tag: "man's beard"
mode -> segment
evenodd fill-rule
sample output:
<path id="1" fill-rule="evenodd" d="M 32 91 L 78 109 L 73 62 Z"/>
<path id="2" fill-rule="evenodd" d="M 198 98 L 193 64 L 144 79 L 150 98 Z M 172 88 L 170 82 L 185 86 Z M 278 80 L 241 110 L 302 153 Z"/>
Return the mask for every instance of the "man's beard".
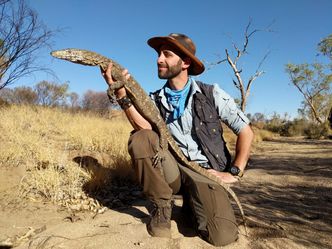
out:
<path id="1" fill-rule="evenodd" d="M 172 66 L 168 66 L 166 71 L 158 71 L 158 77 L 161 79 L 170 79 L 175 77 L 181 73 L 182 69 L 182 61 L 180 58 L 178 62 L 176 65 Z"/>

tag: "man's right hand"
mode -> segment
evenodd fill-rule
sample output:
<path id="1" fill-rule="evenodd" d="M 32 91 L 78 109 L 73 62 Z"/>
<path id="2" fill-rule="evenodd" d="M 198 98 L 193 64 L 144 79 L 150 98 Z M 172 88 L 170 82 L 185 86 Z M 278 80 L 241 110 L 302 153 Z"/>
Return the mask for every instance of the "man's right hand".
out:
<path id="1" fill-rule="evenodd" d="M 134 106 L 131 106 L 131 108 L 128 108 L 125 112 L 130 122 L 135 130 L 146 129 L 152 129 L 152 127 L 148 121 L 138 112 Z M 112 70 L 112 63 L 110 63 L 105 71 L 101 69 L 101 73 L 105 80 L 108 85 L 111 86 L 115 81 L 114 77 L 113 79 L 111 72 Z M 120 99 L 126 96 L 126 91 L 124 87 L 123 87 L 114 92 L 117 99 Z M 122 74 L 127 81 L 130 77 L 130 73 L 129 75 L 128 70 L 124 69 L 126 70 L 123 70 Z"/>
<path id="2" fill-rule="evenodd" d="M 105 72 L 101 67 L 101 73 L 105 80 L 108 85 L 111 86 L 111 84 L 113 84 L 115 80 L 114 79 L 112 76 L 111 71 L 112 73 L 112 63 L 110 63 Z M 124 87 L 123 87 L 115 91 L 116 98 L 119 99 L 125 96 L 126 96 L 126 91 Z M 124 70 L 123 70 L 122 74 L 125 78 L 127 81 L 130 77 L 130 74 L 129 74 L 127 69 L 126 69 Z"/>
<path id="3" fill-rule="evenodd" d="M 208 169 L 207 171 L 212 174 L 216 176 L 220 179 L 225 183 L 234 183 L 238 181 L 238 178 L 235 177 L 228 172 L 220 172 L 213 169 Z"/>

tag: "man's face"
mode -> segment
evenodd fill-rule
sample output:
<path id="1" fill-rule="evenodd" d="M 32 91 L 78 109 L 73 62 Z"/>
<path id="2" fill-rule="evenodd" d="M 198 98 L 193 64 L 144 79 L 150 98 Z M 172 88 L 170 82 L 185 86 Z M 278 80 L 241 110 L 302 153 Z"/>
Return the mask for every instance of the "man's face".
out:
<path id="1" fill-rule="evenodd" d="M 159 51 L 159 54 L 157 62 L 158 68 L 158 77 L 161 79 L 170 79 L 174 78 L 179 75 L 182 71 L 183 60 L 176 54 L 172 51 L 170 47 L 166 46 L 162 46 Z"/>

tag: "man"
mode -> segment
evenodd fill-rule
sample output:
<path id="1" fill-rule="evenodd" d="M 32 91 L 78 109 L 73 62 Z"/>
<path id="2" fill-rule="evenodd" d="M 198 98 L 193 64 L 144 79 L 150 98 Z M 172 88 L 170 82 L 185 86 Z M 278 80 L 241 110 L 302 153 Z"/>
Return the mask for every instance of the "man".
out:
<path id="1" fill-rule="evenodd" d="M 204 65 L 195 55 L 196 49 L 194 44 L 190 38 L 182 34 L 171 34 L 164 37 L 155 37 L 148 40 L 148 44 L 158 52 L 157 66 L 159 79 L 166 79 L 166 84 L 162 88 L 151 95 L 165 120 L 171 134 L 188 160 L 195 161 L 201 166 L 227 183 L 236 182 L 242 175 L 248 160 L 253 133 L 249 125 L 249 121 L 245 116 L 236 106 L 233 99 L 216 85 L 212 86 L 204 84 L 194 80 L 190 75 L 200 75 L 204 70 Z M 158 150 L 159 142 L 158 136 L 152 129 L 150 123 L 140 115 L 126 95 L 126 90 L 122 88 L 115 93 L 118 101 L 134 128 L 128 144 L 128 149 L 133 161 L 136 174 L 145 194 L 153 204 L 153 208 L 149 210 L 151 219 L 147 226 L 147 230 L 152 236 L 163 237 L 170 237 L 172 205 L 172 195 L 181 193 L 184 201 L 182 211 L 191 217 L 198 233 L 203 239 L 216 246 L 225 245 L 235 241 L 238 235 L 238 231 L 233 210 L 225 190 L 216 183 L 179 164 L 169 152 L 155 165 L 153 159 Z M 234 160 L 230 156 L 223 138 L 220 120 L 225 123 L 238 135 Z M 111 64 L 106 71 L 102 73 L 107 83 L 112 85 L 113 81 L 111 74 Z M 125 69 L 123 73 L 126 78 L 131 77 Z"/>

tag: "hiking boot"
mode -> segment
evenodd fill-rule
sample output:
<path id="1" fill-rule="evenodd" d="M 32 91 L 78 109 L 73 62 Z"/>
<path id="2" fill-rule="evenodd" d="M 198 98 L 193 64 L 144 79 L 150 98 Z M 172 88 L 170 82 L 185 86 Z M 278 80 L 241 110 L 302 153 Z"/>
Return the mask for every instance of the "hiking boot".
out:
<path id="1" fill-rule="evenodd" d="M 183 203 L 181 208 L 180 211 L 184 218 L 184 220 L 190 227 L 194 227 L 197 226 L 197 223 L 195 214 L 193 210 L 193 206 L 190 202 L 190 198 L 188 194 L 183 194 Z"/>
<path id="2" fill-rule="evenodd" d="M 152 203 L 153 207 L 150 213 L 151 220 L 150 221 L 147 225 L 147 230 L 150 235 L 154 237 L 161 237 L 170 238 L 171 236 L 171 221 L 172 205 L 172 201 L 170 200 L 159 200 Z"/>

